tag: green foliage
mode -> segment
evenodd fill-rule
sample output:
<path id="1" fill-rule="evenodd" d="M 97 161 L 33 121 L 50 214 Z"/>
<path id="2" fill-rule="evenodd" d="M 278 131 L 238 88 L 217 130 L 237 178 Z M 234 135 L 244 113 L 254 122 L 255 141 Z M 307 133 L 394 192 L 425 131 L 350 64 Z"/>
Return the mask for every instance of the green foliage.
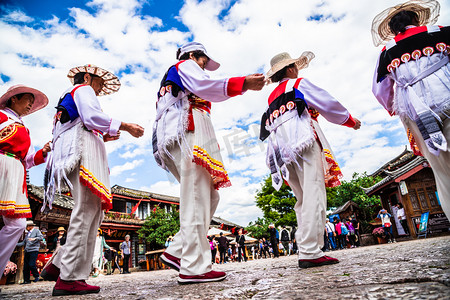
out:
<path id="1" fill-rule="evenodd" d="M 153 209 L 150 215 L 146 219 L 142 227 L 138 230 L 139 238 L 145 239 L 150 245 L 150 249 L 154 250 L 164 248 L 165 242 L 168 237 L 176 234 L 180 230 L 179 212 L 176 205 L 172 205 L 172 212 L 167 212 L 158 206 Z"/>
<path id="2" fill-rule="evenodd" d="M 328 208 L 334 207 L 338 207 L 344 204 L 348 201 L 351 200 L 357 204 L 360 209 L 359 218 L 363 231 L 366 231 L 368 223 L 375 218 L 381 204 L 379 197 L 375 196 L 367 196 L 362 187 L 365 188 L 369 187 L 380 181 L 383 178 L 379 177 L 374 178 L 369 176 L 368 177 L 365 171 L 363 174 L 354 173 L 350 182 L 342 181 L 340 186 L 332 188 L 327 188 L 327 204 Z"/>
<path id="3" fill-rule="evenodd" d="M 248 226 L 245 228 L 249 233 L 249 235 L 257 239 L 265 238 L 268 239 L 269 237 L 268 228 L 269 224 L 274 223 L 271 219 L 261 218 L 257 217 L 259 218 L 254 222 L 250 222 Z"/>
<path id="4" fill-rule="evenodd" d="M 267 178 L 265 178 L 260 190 L 257 191 L 256 200 L 256 204 L 263 212 L 264 218 L 267 220 L 275 220 L 274 225 L 279 226 L 284 225 L 289 226 L 293 226 L 297 224 L 294 209 L 296 199 L 290 187 L 283 183 L 282 187 L 277 191 L 273 188 L 270 174 Z"/>

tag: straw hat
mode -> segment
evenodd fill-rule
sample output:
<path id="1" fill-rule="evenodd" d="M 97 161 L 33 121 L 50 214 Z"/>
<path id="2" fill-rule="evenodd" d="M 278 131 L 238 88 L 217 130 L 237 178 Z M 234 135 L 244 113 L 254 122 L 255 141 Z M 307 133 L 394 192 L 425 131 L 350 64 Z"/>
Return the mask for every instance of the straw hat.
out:
<path id="1" fill-rule="evenodd" d="M 57 232 L 62 231 L 66 231 L 64 227 L 58 227 Z"/>
<path id="2" fill-rule="evenodd" d="M 74 76 L 79 73 L 83 72 L 98 76 L 104 80 L 104 84 L 99 96 L 111 94 L 118 91 L 120 88 L 121 84 L 117 76 L 110 72 L 104 69 L 91 64 L 88 64 L 83 66 L 75 67 L 69 70 L 69 72 L 67 76 L 70 80 L 73 85 L 74 83 Z"/>
<path id="3" fill-rule="evenodd" d="M 26 226 L 35 226 L 36 224 L 31 220 L 27 220 L 26 222 Z"/>
<path id="4" fill-rule="evenodd" d="M 189 42 L 181 47 L 177 56 L 177 59 L 186 53 L 198 50 L 202 51 L 209 59 L 205 67 L 206 70 L 213 71 L 217 70 L 220 66 L 220 63 L 219 63 L 212 58 L 207 52 L 205 47 L 200 43 L 196 42 Z"/>
<path id="5" fill-rule="evenodd" d="M 286 52 L 281 53 L 276 55 L 270 60 L 271 68 L 267 73 L 265 77 L 269 79 L 269 83 L 272 83 L 271 78 L 274 75 L 285 67 L 295 63 L 299 71 L 300 70 L 308 67 L 309 63 L 315 56 L 312 52 L 308 51 L 304 51 L 299 58 L 294 59 Z"/>
<path id="6" fill-rule="evenodd" d="M 374 45 L 377 46 L 384 43 L 393 38 L 396 34 L 392 32 L 389 26 L 390 20 L 397 14 L 402 11 L 411 11 L 417 13 L 419 26 L 435 24 L 439 16 L 440 6 L 439 2 L 435 0 L 411 0 L 386 9 L 380 13 L 373 19 L 371 32 Z"/>
<path id="7" fill-rule="evenodd" d="M 48 103 L 48 99 L 46 95 L 38 90 L 33 88 L 28 87 L 24 85 L 15 85 L 10 87 L 5 94 L 2 95 L 0 99 L 0 109 L 5 108 L 7 101 L 12 97 L 16 95 L 24 93 L 28 93 L 33 94 L 34 98 L 34 102 L 31 109 L 26 113 L 22 116 L 28 115 L 41 109 L 45 107 Z"/>

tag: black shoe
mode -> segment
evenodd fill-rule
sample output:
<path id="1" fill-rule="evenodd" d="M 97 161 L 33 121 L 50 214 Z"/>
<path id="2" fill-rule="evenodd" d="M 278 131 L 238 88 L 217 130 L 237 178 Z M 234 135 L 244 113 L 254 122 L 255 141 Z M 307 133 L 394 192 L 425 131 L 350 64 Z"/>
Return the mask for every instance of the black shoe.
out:
<path id="1" fill-rule="evenodd" d="M 31 281 L 25 281 L 19 284 L 22 284 L 20 285 L 25 284 L 31 284 Z"/>
<path id="2" fill-rule="evenodd" d="M 39 277 L 37 277 L 32 281 L 34 282 L 38 282 L 39 281 Z"/>

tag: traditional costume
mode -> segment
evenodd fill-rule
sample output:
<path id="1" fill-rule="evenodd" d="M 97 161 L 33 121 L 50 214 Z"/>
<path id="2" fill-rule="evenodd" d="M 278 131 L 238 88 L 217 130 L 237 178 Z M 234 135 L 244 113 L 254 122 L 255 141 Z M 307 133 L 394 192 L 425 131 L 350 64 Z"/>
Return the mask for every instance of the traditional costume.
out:
<path id="1" fill-rule="evenodd" d="M 32 216 L 27 196 L 26 170 L 45 161 L 42 149 L 36 152 L 32 146 L 29 131 L 25 126 L 21 117 L 13 110 L 6 106 L 7 101 L 12 97 L 19 94 L 28 93 L 33 94 L 34 98 L 34 102 L 32 107 L 25 115 L 30 114 L 44 107 L 48 104 L 48 99 L 43 93 L 35 89 L 20 85 L 16 85 L 11 87 L 0 99 L 0 208 L 0 214 L 3 218 L 4 226 L 0 232 L 0 240 L 4 244 L 0 248 L 0 272 L 3 272 L 9 258 L 26 226 L 26 218 L 31 218 Z"/>
<path id="2" fill-rule="evenodd" d="M 46 202 L 51 206 L 55 193 L 64 186 L 69 187 L 74 201 L 74 207 L 71 215 L 66 244 L 61 247 L 53 261 L 54 266 L 60 269 L 59 278 L 63 281 L 82 281 L 88 279 L 91 269 L 97 232 L 103 219 L 103 210 L 112 209 L 112 199 L 110 187 L 107 155 L 102 134 L 117 135 L 121 122 L 111 118 L 102 111 L 95 92 L 91 85 L 77 84 L 65 90 L 59 101 L 54 119 L 53 138 L 53 155 L 48 161 L 45 180 Z M 120 83 L 117 77 L 108 71 L 92 65 L 88 65 L 70 69 L 68 76 L 73 85 L 75 75 L 80 72 L 98 76 L 104 79 L 104 85 L 99 95 L 106 95 L 117 91 L 120 87 Z M 59 279 L 53 293 L 57 295 L 64 294 L 64 288 L 59 289 Z"/>
<path id="3" fill-rule="evenodd" d="M 268 102 L 269 106 L 262 117 L 260 139 L 264 140 L 268 138 L 266 162 L 271 172 L 273 187 L 278 190 L 283 183 L 283 179 L 287 181 L 297 199 L 295 210 L 299 228 L 296 232 L 296 239 L 298 246 L 300 260 L 315 260 L 325 256 L 321 250 L 323 246 L 323 229 L 325 225 L 326 201 L 326 186 L 336 186 L 340 184 L 339 179 L 342 175 L 327 141 L 320 128 L 317 119 L 319 113 L 332 123 L 352 127 L 356 124 L 348 111 L 333 97 L 329 93 L 313 84 L 305 78 L 298 78 L 294 79 L 284 78 L 269 96 Z M 295 63 L 298 70 L 302 69 L 307 67 L 314 54 L 310 52 L 305 52 L 297 59 L 292 59 L 288 53 L 282 53 L 274 57 L 271 62 L 272 67 L 266 76 L 271 82 L 272 76 L 282 69 Z"/>
<path id="4" fill-rule="evenodd" d="M 398 115 L 405 127 L 412 149 L 416 155 L 423 155 L 429 162 L 435 176 L 437 188 L 442 207 L 447 216 L 450 217 L 450 122 L 448 118 L 450 114 L 450 66 L 449 62 L 450 28 L 433 25 L 439 15 L 439 3 L 434 0 L 412 0 L 388 9 L 376 16 L 372 25 L 372 33 L 375 46 L 386 43 L 379 57 L 375 71 L 372 91 L 382 106 L 392 115 Z M 407 26 L 405 32 L 396 35 L 389 29 L 389 21 L 401 11 L 411 11 L 417 13 L 419 26 Z"/>
<path id="5" fill-rule="evenodd" d="M 160 166 L 172 173 L 181 184 L 180 201 L 180 230 L 174 237 L 173 241 L 166 250 L 163 259 L 170 257 L 177 261 L 175 268 L 180 270 L 179 282 L 183 282 L 183 276 L 206 274 L 211 271 L 211 253 L 208 241 L 206 237 L 208 228 L 219 201 L 218 188 L 230 186 L 230 180 L 222 162 L 219 147 L 210 116 L 211 102 L 220 102 L 243 93 L 243 86 L 245 77 L 236 77 L 225 79 L 211 79 L 205 71 L 192 59 L 181 61 L 169 68 L 162 81 L 158 95 L 157 112 L 153 133 L 153 148 L 155 159 Z M 209 59 L 205 69 L 213 71 L 217 69 L 220 65 L 211 58 L 201 44 L 193 42 L 187 44 L 181 48 L 181 55 L 196 50 L 202 50 Z"/>

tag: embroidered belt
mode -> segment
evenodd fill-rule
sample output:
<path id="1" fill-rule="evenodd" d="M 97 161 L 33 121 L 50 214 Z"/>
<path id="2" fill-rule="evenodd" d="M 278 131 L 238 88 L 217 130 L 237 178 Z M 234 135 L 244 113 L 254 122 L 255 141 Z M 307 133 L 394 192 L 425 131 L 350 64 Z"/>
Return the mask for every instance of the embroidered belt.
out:
<path id="1" fill-rule="evenodd" d="M 18 160 L 22 163 L 23 163 L 23 161 L 18 155 L 8 152 L 1 150 L 0 149 L 0 154 L 3 155 L 14 158 Z"/>

